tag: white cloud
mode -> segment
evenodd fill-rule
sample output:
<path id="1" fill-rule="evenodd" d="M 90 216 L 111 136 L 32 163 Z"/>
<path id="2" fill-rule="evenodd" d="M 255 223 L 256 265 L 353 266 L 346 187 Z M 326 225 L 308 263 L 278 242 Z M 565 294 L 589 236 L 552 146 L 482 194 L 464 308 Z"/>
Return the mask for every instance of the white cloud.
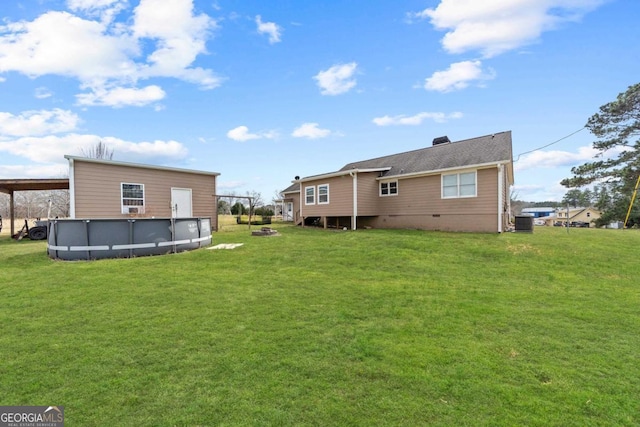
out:
<path id="1" fill-rule="evenodd" d="M 493 70 L 483 71 L 481 61 L 464 61 L 451 64 L 447 70 L 441 71 L 437 71 L 430 77 L 425 80 L 424 89 L 442 92 L 448 92 L 463 89 L 469 86 L 471 82 L 489 80 L 495 78 L 495 74 Z"/>
<path id="2" fill-rule="evenodd" d="M 115 6 L 122 3 L 122 0 L 67 0 L 67 4 L 70 10 L 91 10 L 102 9 Z"/>
<path id="3" fill-rule="evenodd" d="M 568 189 L 560 184 L 558 180 L 552 184 L 538 185 L 513 185 L 513 193 L 518 200 L 533 201 L 561 201 Z"/>
<path id="4" fill-rule="evenodd" d="M 455 112 L 450 114 L 446 114 L 441 112 L 422 112 L 412 116 L 398 115 L 393 117 L 386 115 L 382 117 L 375 118 L 371 121 L 378 126 L 403 125 L 420 125 L 425 119 L 430 119 L 437 123 L 444 123 L 451 119 L 458 119 L 463 117 L 462 112 Z"/>
<path id="5" fill-rule="evenodd" d="M 117 155 L 121 158 L 162 158 L 173 162 L 177 159 L 183 159 L 187 156 L 188 152 L 187 148 L 180 142 L 172 140 L 167 141 L 157 140 L 150 142 L 145 141 L 136 143 L 122 140 L 118 138 L 110 137 L 106 137 L 101 139 L 108 147 L 112 148 Z"/>
<path id="6" fill-rule="evenodd" d="M 356 86 L 356 81 L 353 77 L 356 71 L 357 65 L 356 61 L 346 64 L 337 64 L 324 71 L 320 71 L 314 78 L 321 90 L 321 94 L 326 95 L 336 95 L 344 93 Z"/>
<path id="7" fill-rule="evenodd" d="M 62 136 L 52 135 L 41 137 L 28 136 L 15 139 L 6 139 L 0 140 L 0 151 L 24 158 L 37 163 L 65 163 L 64 154 L 79 155 L 84 151 L 89 150 L 101 141 L 110 149 L 114 150 L 114 156 L 121 160 L 135 161 L 146 159 L 163 160 L 175 163 L 176 159 L 182 159 L 186 157 L 188 152 L 184 145 L 176 141 L 132 142 L 113 137 L 104 137 L 93 135 L 70 133 Z"/>
<path id="8" fill-rule="evenodd" d="M 235 180 L 237 181 L 221 181 L 217 184 L 217 188 L 220 190 L 233 190 L 244 187 L 248 183 L 245 181 Z"/>
<path id="9" fill-rule="evenodd" d="M 227 137 L 234 140 L 238 141 L 242 141 L 242 142 L 254 139 L 259 139 L 261 135 L 249 133 L 248 127 L 244 126 L 240 126 L 235 128 L 228 131 L 227 133 Z"/>
<path id="10" fill-rule="evenodd" d="M 273 22 L 263 22 L 260 15 L 256 15 L 255 21 L 257 26 L 257 30 L 259 34 L 267 34 L 269 37 L 269 43 L 273 44 L 281 41 L 281 36 L 282 28 Z"/>
<path id="11" fill-rule="evenodd" d="M 577 152 L 571 152 L 558 150 L 544 151 L 535 151 L 531 153 L 520 156 L 514 163 L 514 171 L 523 171 L 529 169 L 546 169 L 560 167 L 569 167 L 578 165 L 586 162 L 593 161 L 597 151 L 591 146 L 583 146 L 578 148 Z"/>
<path id="12" fill-rule="evenodd" d="M 106 25 L 96 21 L 85 20 L 67 12 L 48 12 L 29 22 L 12 23 L 0 28 L 0 33 L 5 33 L 0 39 L 0 71 L 17 71 L 32 77 L 53 74 L 74 77 L 85 83 L 129 76 L 135 73 L 136 65 L 128 56 L 137 54 L 138 49 L 134 39 L 124 36 L 108 35 Z"/>
<path id="13" fill-rule="evenodd" d="M 141 76 L 154 76 L 175 77 L 201 84 L 202 88 L 211 89 L 220 85 L 220 79 L 209 70 L 198 68 L 189 68 L 199 54 L 206 54 L 206 41 L 211 30 L 217 27 L 216 22 L 205 14 L 193 15 L 193 0 L 165 0 L 161 2 L 153 0 L 141 0 L 139 5 L 134 9 L 134 23 L 132 28 L 134 35 L 138 38 L 144 38 L 156 41 L 156 49 L 147 58 L 147 64 L 141 71 Z"/>
<path id="14" fill-rule="evenodd" d="M 317 139 L 326 137 L 330 135 L 332 131 L 325 129 L 319 128 L 319 123 L 304 123 L 294 130 L 291 135 L 294 137 L 299 138 Z"/>
<path id="15" fill-rule="evenodd" d="M 233 140 L 243 142 L 250 140 L 259 139 L 273 139 L 277 137 L 277 133 L 275 131 L 271 131 L 256 133 L 250 133 L 247 126 L 239 126 L 233 129 L 232 129 L 227 132 L 227 137 Z"/>
<path id="16" fill-rule="evenodd" d="M 44 87 L 37 87 L 34 92 L 34 96 L 38 99 L 45 99 L 50 97 L 54 94 L 48 88 Z"/>
<path id="17" fill-rule="evenodd" d="M 481 51 L 486 58 L 530 44 L 538 39 L 542 32 L 555 29 L 562 23 L 579 20 L 582 16 L 605 2 L 604 0 L 442 0 L 435 9 L 428 8 L 420 12 L 409 14 L 413 17 L 428 19 L 436 29 L 448 31 L 441 42 L 447 52 L 455 54 L 471 51 Z"/>
<path id="18" fill-rule="evenodd" d="M 111 22 L 118 13 L 126 8 L 127 4 L 127 0 L 67 0 L 67 5 L 69 9 L 75 12 L 84 13 L 90 16 L 99 16 L 101 20 L 106 23 Z"/>
<path id="19" fill-rule="evenodd" d="M 0 26 L 0 72 L 16 71 L 33 78 L 45 75 L 59 75 L 78 79 L 81 89 L 90 89 L 96 100 L 101 98 L 101 94 L 114 92 L 123 101 L 112 104 L 118 106 L 124 105 L 127 98 L 124 92 L 113 88 L 130 88 L 135 90 L 135 95 L 157 99 L 160 92 L 157 85 L 150 85 L 143 89 L 136 89 L 139 80 L 160 77 L 176 78 L 199 85 L 202 89 L 211 89 L 221 85 L 222 79 L 210 70 L 192 66 L 198 56 L 206 53 L 206 43 L 217 26 L 216 21 L 204 14 L 194 14 L 193 0 L 141 0 L 130 20 L 115 22 L 112 17 L 128 5 L 127 0 L 68 0 L 67 5 L 73 13 L 65 11 L 50 11 L 39 16 L 32 21 L 11 22 Z M 130 96 L 133 105 L 144 105 L 139 96 Z M 92 105 L 112 105 L 108 102 L 95 101 Z M 91 99 L 84 94 L 80 94 L 79 99 Z M 99 19 L 93 18 L 96 14 L 100 15 Z"/>
<path id="20" fill-rule="evenodd" d="M 0 136 L 9 137 L 16 137 L 33 136 L 54 133 L 63 133 L 75 130 L 81 119 L 77 115 L 67 110 L 57 109 L 49 110 L 26 111 L 18 115 L 14 115 L 10 113 L 0 112 Z"/>
<path id="21" fill-rule="evenodd" d="M 110 89 L 102 88 L 97 88 L 91 93 L 75 95 L 80 105 L 98 105 L 115 107 L 132 106 L 141 106 L 161 100 L 165 97 L 165 92 L 159 86 L 151 85 L 140 89 L 119 87 Z"/>
<path id="22" fill-rule="evenodd" d="M 0 178 L 5 179 L 18 178 L 22 179 L 27 178 L 38 178 L 38 179 L 50 177 L 60 178 L 68 176 L 68 168 L 67 164 L 61 162 L 56 164 L 38 164 L 38 167 L 33 167 L 33 165 L 0 165 Z"/>

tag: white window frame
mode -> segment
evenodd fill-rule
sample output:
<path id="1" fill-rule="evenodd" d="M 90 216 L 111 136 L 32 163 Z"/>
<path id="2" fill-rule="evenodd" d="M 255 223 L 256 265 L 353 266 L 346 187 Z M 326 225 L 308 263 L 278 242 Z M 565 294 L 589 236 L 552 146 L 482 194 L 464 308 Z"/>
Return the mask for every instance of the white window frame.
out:
<path id="1" fill-rule="evenodd" d="M 321 184 L 317 186 L 317 204 L 329 204 L 330 200 L 329 197 L 329 184 Z M 323 195 L 321 191 L 321 188 L 325 188 L 326 186 L 326 201 L 322 201 L 322 197 Z"/>
<path id="2" fill-rule="evenodd" d="M 134 212 L 142 215 L 145 211 L 146 202 L 145 195 L 145 188 L 144 184 L 138 183 L 123 182 L 120 184 L 121 194 L 121 213 L 126 214 L 134 213 L 130 211 L 130 208 L 137 208 L 137 212 Z M 142 198 L 134 197 L 125 197 L 125 192 L 124 185 L 139 186 L 142 191 Z M 125 200 L 136 201 L 136 200 L 141 202 L 141 204 L 125 204 Z"/>
<path id="3" fill-rule="evenodd" d="M 478 185 L 477 174 L 477 170 L 469 171 L 448 174 L 441 174 L 441 199 L 466 198 L 470 198 L 477 197 L 477 189 Z M 470 175 L 473 174 L 474 180 L 473 187 L 474 185 L 474 190 L 473 194 L 467 194 L 461 195 L 461 187 L 463 186 L 461 183 L 461 176 L 466 175 Z M 455 191 L 456 191 L 455 195 L 445 195 L 445 179 L 448 177 L 456 177 Z M 453 188 L 454 186 L 449 185 L 448 188 Z"/>
<path id="4" fill-rule="evenodd" d="M 315 199 L 316 201 L 315 194 L 315 186 L 309 186 L 305 187 L 305 205 L 315 205 Z M 311 194 L 309 196 L 308 190 L 311 190 Z M 309 201 L 309 197 L 313 198 L 311 199 L 313 200 Z"/>
<path id="5" fill-rule="evenodd" d="M 391 181 L 381 181 L 379 185 L 379 195 L 380 197 L 384 197 L 397 196 L 398 194 L 398 180 L 393 180 Z M 387 185 L 387 194 L 383 194 L 383 185 Z M 395 184 L 395 192 L 392 192 L 391 184 Z"/>

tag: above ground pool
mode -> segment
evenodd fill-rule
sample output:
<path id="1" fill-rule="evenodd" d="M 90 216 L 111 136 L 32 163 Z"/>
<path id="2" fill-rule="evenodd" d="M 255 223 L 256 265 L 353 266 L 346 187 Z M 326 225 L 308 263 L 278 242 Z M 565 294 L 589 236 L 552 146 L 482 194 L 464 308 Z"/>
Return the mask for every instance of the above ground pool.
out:
<path id="1" fill-rule="evenodd" d="M 124 219 L 62 219 L 48 220 L 48 254 L 52 259 L 71 260 L 88 260 L 110 258 L 125 258 L 150 255 L 159 255 L 197 249 L 211 244 L 211 218 L 128 218 Z"/>

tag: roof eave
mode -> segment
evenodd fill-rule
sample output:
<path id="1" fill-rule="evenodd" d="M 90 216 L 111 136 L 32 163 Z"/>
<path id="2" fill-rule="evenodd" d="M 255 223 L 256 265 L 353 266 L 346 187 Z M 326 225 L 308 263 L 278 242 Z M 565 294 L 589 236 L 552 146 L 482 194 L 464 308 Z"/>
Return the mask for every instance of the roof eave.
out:
<path id="1" fill-rule="evenodd" d="M 416 178 L 417 177 L 435 175 L 439 174 L 453 171 L 457 170 L 478 169 L 486 169 L 500 165 L 507 165 L 511 162 L 508 160 L 503 160 L 501 161 L 489 162 L 487 163 L 470 165 L 458 166 L 449 168 L 445 168 L 433 170 L 416 172 L 403 174 L 389 175 L 382 177 L 377 178 L 377 180 L 400 179 Z"/>
<path id="2" fill-rule="evenodd" d="M 179 172 L 213 176 L 219 176 L 221 173 L 215 172 L 177 168 L 173 167 L 152 165 L 135 163 L 118 161 L 88 158 L 79 156 L 64 155 L 64 158 L 70 161 L 78 161 L 110 165 L 119 166 L 141 168 L 146 169 L 159 170 Z"/>
<path id="3" fill-rule="evenodd" d="M 333 172 L 325 174 L 318 175 L 306 177 L 300 178 L 302 179 L 292 181 L 292 183 L 301 183 L 323 179 L 325 179 L 342 176 L 349 175 L 353 173 L 361 173 L 382 172 L 391 170 L 391 167 L 386 167 L 382 168 L 366 168 L 358 169 L 358 168 Z"/>

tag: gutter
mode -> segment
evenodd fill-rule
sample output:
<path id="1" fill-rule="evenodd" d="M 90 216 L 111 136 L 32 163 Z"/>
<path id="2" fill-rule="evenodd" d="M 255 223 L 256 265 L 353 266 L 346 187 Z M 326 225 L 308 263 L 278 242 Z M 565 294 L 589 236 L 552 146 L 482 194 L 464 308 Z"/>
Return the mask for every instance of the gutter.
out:
<path id="1" fill-rule="evenodd" d="M 498 233 L 503 233 L 503 206 L 504 202 L 503 198 L 504 188 L 504 164 L 497 164 L 498 174 Z"/>
<path id="2" fill-rule="evenodd" d="M 386 167 L 382 168 L 376 168 L 358 169 L 354 169 L 334 172 L 318 175 L 305 177 L 298 180 L 291 181 L 294 183 L 300 183 L 335 177 L 348 175 L 353 176 L 352 173 L 356 173 L 360 172 L 364 173 L 371 172 L 376 172 L 389 171 L 392 167 Z"/>

